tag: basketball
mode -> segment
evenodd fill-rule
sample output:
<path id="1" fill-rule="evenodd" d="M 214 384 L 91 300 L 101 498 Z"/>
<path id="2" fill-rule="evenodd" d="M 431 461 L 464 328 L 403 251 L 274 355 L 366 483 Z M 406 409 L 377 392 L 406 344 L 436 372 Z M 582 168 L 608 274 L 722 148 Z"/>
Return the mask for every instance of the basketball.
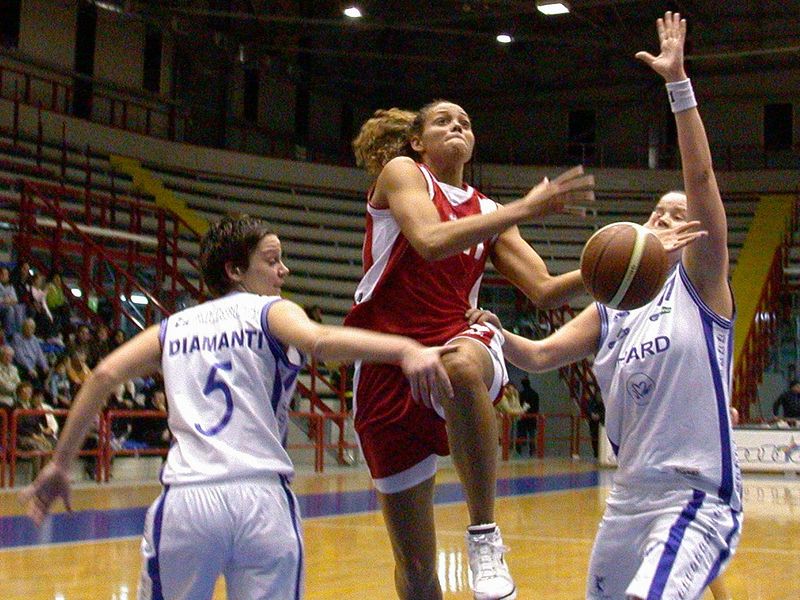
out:
<path id="1" fill-rule="evenodd" d="M 622 310 L 632 310 L 640 307 L 652 300 L 664 284 L 668 270 L 667 254 L 657 236 L 641 225 L 629 222 L 618 222 L 607 225 L 595 232 L 585 244 L 580 260 L 580 270 L 585 287 L 594 299 L 611 308 Z"/>

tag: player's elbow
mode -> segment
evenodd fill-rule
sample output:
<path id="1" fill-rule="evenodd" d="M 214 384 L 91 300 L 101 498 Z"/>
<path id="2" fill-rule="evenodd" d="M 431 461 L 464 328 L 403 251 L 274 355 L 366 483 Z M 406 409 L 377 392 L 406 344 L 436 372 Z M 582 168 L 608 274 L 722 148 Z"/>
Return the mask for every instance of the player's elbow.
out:
<path id="1" fill-rule="evenodd" d="M 527 291 L 526 294 L 533 304 L 539 308 L 547 310 L 559 308 L 563 304 L 564 300 L 560 291 L 553 283 L 554 278 L 549 277 L 544 281 L 539 281 L 536 286 Z"/>
<path id="2" fill-rule="evenodd" d="M 444 246 L 438 242 L 433 236 L 427 236 L 416 239 L 411 243 L 417 253 L 426 261 L 433 261 L 440 260 L 447 257 L 448 255 Z"/>
<path id="3" fill-rule="evenodd" d="M 120 375 L 117 371 L 108 361 L 102 361 L 91 372 L 84 385 L 91 385 L 99 389 L 112 389 L 122 381 Z"/>

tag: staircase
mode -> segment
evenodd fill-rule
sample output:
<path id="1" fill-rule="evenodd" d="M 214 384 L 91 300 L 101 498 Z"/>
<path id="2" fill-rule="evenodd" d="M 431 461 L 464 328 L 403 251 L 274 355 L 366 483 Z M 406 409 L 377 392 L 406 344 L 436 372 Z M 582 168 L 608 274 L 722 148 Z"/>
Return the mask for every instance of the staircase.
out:
<path id="1" fill-rule="evenodd" d="M 796 377 L 800 359 L 800 251 L 800 196 L 795 200 L 782 242 L 775 250 L 764 284 L 756 303 L 754 315 L 739 353 L 735 358 L 733 397 L 733 405 L 738 409 L 743 422 L 764 420 L 758 390 L 766 372 L 776 372 L 789 378 Z"/>
<path id="2" fill-rule="evenodd" d="M 178 231 L 187 228 L 187 224 L 171 212 L 148 203 L 122 199 L 68 187 L 20 179 L 17 183 L 19 194 L 18 213 L 8 220 L 17 227 L 13 238 L 18 260 L 28 260 L 37 268 L 46 272 L 55 267 L 68 279 L 78 282 L 81 295 L 73 299 L 73 303 L 86 320 L 98 321 L 97 313 L 89 305 L 89 296 L 107 299 L 113 308 L 114 327 L 119 327 L 125 318 L 139 330 L 180 309 L 186 303 L 204 296 L 203 286 L 188 280 L 182 272 L 186 262 L 196 269 L 193 259 L 183 254 L 178 244 Z"/>

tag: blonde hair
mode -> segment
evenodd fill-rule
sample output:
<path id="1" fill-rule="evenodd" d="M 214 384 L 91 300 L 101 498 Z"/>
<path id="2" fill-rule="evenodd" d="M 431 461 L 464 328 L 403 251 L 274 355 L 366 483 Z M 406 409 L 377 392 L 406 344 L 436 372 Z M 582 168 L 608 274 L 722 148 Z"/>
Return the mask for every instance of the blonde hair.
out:
<path id="1" fill-rule="evenodd" d="M 377 176 L 385 164 L 397 156 L 408 156 L 417 159 L 417 153 L 410 147 L 410 140 L 412 127 L 417 117 L 418 113 L 398 108 L 378 109 L 362 126 L 357 136 L 352 143 L 357 165 L 365 168 L 372 176 Z"/>
<path id="2" fill-rule="evenodd" d="M 421 160 L 420 156 L 411 146 L 412 136 L 421 135 L 426 117 L 434 107 L 442 103 L 449 103 L 449 100 L 437 99 L 430 102 L 417 111 L 411 111 L 398 108 L 379 109 L 362 126 L 358 135 L 352 143 L 357 165 L 366 169 L 371 175 L 376 176 L 389 161 L 398 156 L 407 156 L 417 161 Z"/>

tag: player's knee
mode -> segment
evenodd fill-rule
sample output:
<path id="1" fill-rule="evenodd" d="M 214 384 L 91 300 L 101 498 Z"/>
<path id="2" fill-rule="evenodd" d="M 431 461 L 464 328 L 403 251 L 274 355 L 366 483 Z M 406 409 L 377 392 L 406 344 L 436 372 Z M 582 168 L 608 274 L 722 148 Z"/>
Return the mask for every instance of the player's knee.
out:
<path id="1" fill-rule="evenodd" d="M 460 351 L 443 356 L 443 361 L 452 385 L 455 390 L 462 389 L 473 389 L 483 384 L 480 365 L 473 355 L 469 352 Z"/>

